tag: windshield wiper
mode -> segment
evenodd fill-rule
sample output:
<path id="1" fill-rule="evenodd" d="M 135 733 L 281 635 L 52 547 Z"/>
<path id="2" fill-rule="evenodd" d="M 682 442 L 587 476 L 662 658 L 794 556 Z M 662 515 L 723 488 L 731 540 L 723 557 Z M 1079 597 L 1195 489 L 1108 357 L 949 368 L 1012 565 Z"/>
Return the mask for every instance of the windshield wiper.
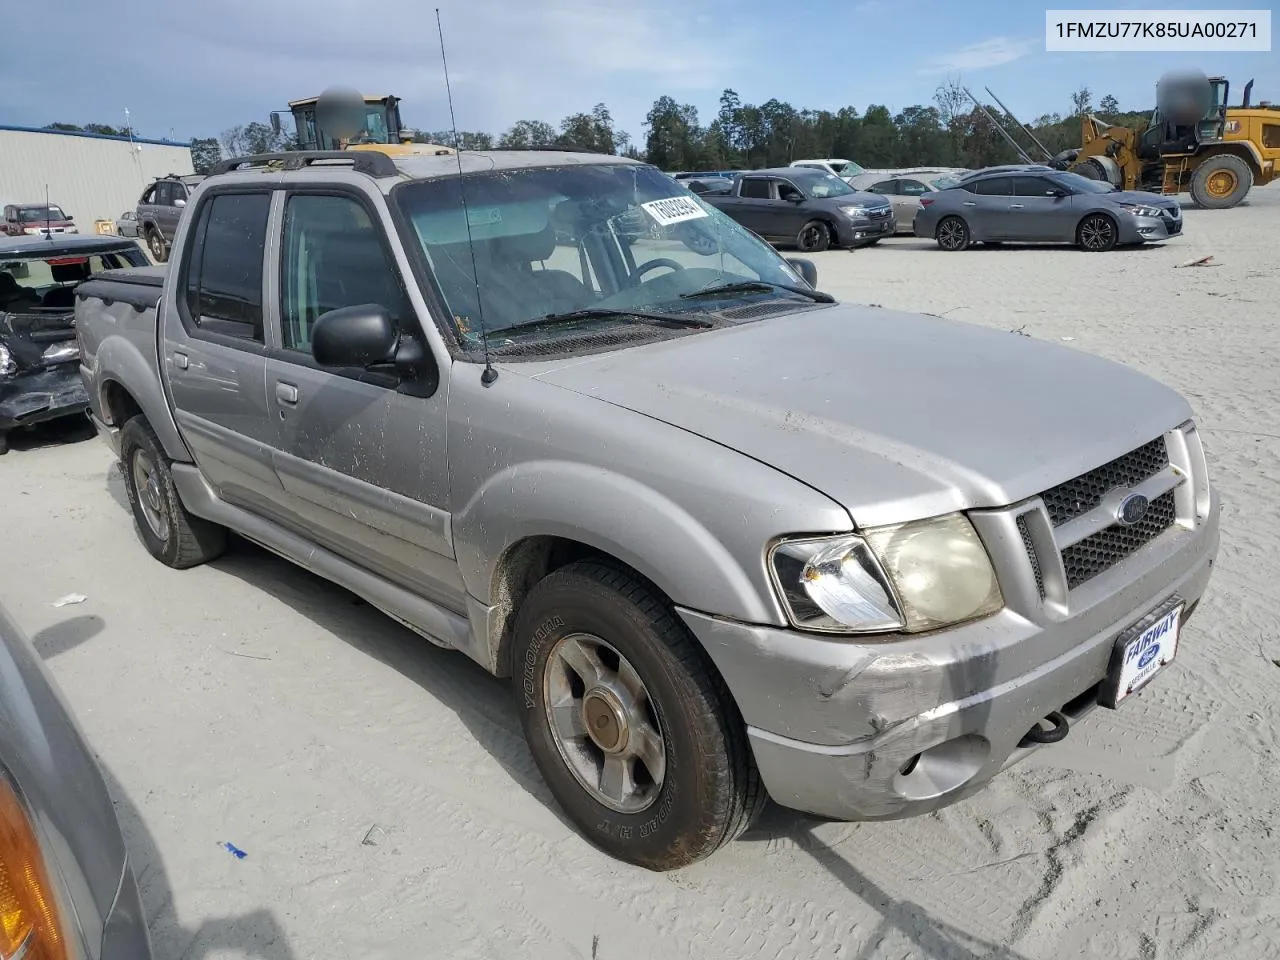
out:
<path id="1" fill-rule="evenodd" d="M 688 327 L 711 328 L 715 322 L 707 318 L 684 315 L 661 314 L 622 308 L 600 308 L 596 307 L 551 314 L 526 322 L 509 325 L 486 331 L 490 334 L 502 333 L 581 320 L 634 317 L 646 322 Z"/>
<path id="2" fill-rule="evenodd" d="M 727 283 L 715 286 L 706 287 L 697 291 L 681 294 L 682 299 L 690 299 L 711 296 L 723 293 L 781 290 L 800 295 L 820 303 L 835 303 L 835 297 L 820 291 L 760 280 Z"/>

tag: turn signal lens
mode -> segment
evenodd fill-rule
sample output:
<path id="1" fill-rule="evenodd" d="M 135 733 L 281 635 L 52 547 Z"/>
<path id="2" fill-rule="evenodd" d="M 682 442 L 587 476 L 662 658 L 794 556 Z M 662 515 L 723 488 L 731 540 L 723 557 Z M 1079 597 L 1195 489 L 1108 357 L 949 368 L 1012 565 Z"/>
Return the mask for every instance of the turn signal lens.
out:
<path id="1" fill-rule="evenodd" d="M 7 779 L 0 777 L 0 960 L 69 960 L 69 949 L 62 932 L 49 874 L 32 824 L 20 799 Z"/>

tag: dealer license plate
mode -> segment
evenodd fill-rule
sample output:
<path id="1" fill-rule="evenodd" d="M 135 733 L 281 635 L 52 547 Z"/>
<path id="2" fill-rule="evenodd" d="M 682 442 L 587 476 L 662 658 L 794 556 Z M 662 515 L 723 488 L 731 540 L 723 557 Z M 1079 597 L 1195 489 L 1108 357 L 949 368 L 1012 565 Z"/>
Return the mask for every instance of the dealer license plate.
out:
<path id="1" fill-rule="evenodd" d="M 1124 700 L 1144 687 L 1173 660 L 1177 650 L 1183 603 L 1175 600 L 1164 605 L 1121 634 L 1114 647 L 1107 678 L 1102 687 L 1099 700 L 1101 705 L 1115 709 Z"/>

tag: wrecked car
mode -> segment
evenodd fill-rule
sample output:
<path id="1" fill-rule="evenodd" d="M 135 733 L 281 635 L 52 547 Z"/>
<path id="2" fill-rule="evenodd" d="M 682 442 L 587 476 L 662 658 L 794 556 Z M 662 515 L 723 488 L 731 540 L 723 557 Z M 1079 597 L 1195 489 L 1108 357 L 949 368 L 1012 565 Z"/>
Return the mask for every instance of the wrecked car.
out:
<path id="1" fill-rule="evenodd" d="M 1179 394 L 1126 367 L 1056 345 L 955 321 L 838 302 L 818 289 L 813 263 L 790 260 L 653 166 L 609 155 L 507 151 L 397 157 L 371 152 L 281 155 L 225 161 L 194 192 L 167 267 L 112 272 L 80 286 L 76 317 L 93 420 L 120 458 L 139 540 L 160 563 L 185 569 L 218 557 L 231 530 L 354 592 L 436 645 L 460 651 L 511 684 L 515 708 L 537 766 L 568 817 L 589 840 L 619 859 L 661 871 L 699 861 L 744 832 L 769 796 L 783 806 L 845 821 L 925 815 L 973 793 L 1010 764 L 1065 735 L 1094 708 L 1120 708 L 1163 673 L 1206 586 L 1218 544 L 1219 509 L 1190 407 Z"/>
<path id="2" fill-rule="evenodd" d="M 79 347 L 74 330 L 74 289 L 79 283 L 105 270 L 145 265 L 147 259 L 134 241 L 113 237 L 67 235 L 50 237 L 30 236 L 0 238 L 0 455 L 7 450 L 10 431 L 61 417 L 82 416 L 88 408 L 88 398 L 79 375 Z"/>

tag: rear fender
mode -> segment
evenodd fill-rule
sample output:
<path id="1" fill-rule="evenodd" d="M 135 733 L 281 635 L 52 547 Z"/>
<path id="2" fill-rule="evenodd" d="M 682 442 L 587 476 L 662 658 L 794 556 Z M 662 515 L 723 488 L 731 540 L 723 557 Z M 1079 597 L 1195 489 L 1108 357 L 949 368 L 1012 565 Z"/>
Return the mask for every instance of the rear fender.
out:
<path id="1" fill-rule="evenodd" d="M 183 441 L 163 390 L 156 361 L 145 354 L 132 341 L 121 335 L 106 337 L 99 346 L 94 362 L 94 388 L 91 393 L 95 400 L 95 411 L 105 423 L 118 429 L 124 425 L 118 409 L 114 411 L 111 403 L 113 390 L 119 389 L 129 396 L 146 417 L 169 458 L 176 462 L 193 462 L 193 457 Z M 134 312 L 133 306 L 117 303 L 103 309 Z"/>

